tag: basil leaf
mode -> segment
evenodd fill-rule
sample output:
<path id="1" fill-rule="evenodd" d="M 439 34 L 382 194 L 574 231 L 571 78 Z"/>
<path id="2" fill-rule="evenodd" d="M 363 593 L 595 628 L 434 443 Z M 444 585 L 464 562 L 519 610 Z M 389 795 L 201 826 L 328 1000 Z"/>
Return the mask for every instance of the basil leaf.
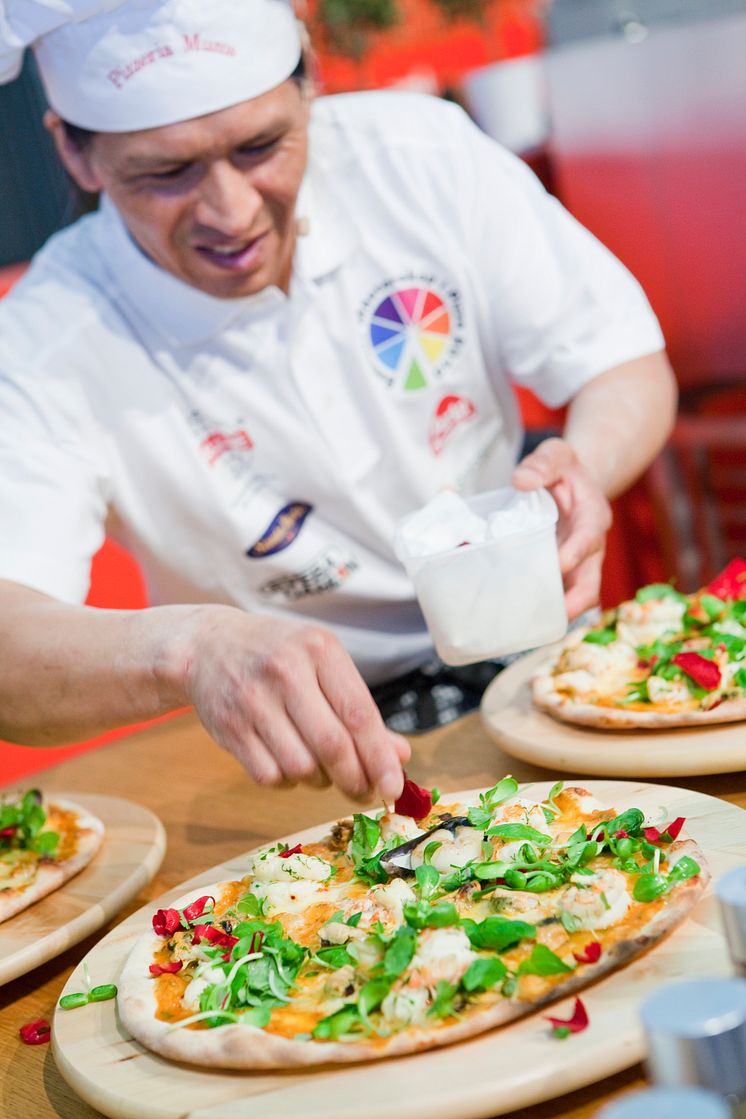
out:
<path id="1" fill-rule="evenodd" d="M 327 966 L 335 970 L 354 962 L 344 945 L 331 945 L 320 948 L 314 955 L 313 959 L 321 962 Z"/>
<path id="2" fill-rule="evenodd" d="M 685 881 L 699 874 L 701 869 L 698 863 L 689 856 L 683 856 L 674 866 L 668 874 L 668 881 L 671 886 L 681 881 Z"/>
<path id="3" fill-rule="evenodd" d="M 599 630 L 591 630 L 584 636 L 583 641 L 587 643 L 595 644 L 605 646 L 615 641 L 617 636 L 615 629 L 607 628 Z"/>
<path id="4" fill-rule="evenodd" d="M 240 1021 L 254 1026 L 259 1028 L 263 1028 L 269 1023 L 271 1016 L 271 1008 L 267 1006 L 253 1007 L 240 1012 Z"/>
<path id="5" fill-rule="evenodd" d="M 382 964 L 384 977 L 388 979 L 394 979 L 403 973 L 409 965 L 415 953 L 417 942 L 417 937 L 413 928 L 405 925 L 398 928 L 385 951 Z"/>
<path id="6" fill-rule="evenodd" d="M 636 881 L 633 891 L 633 895 L 636 900 L 644 903 L 653 901 L 667 891 L 668 887 L 667 879 L 663 874 L 642 874 Z"/>
<path id="7" fill-rule="evenodd" d="M 638 590 L 635 596 L 635 600 L 640 603 L 644 603 L 652 600 L 663 599 L 672 599 L 686 604 L 688 600 L 684 595 L 677 591 L 671 584 L 665 583 L 655 583 L 643 587 Z"/>
<path id="8" fill-rule="evenodd" d="M 542 976 L 557 974 L 570 973 L 574 969 L 569 966 L 544 944 L 535 944 L 530 956 L 521 963 L 517 971 L 517 975 L 530 974 Z"/>
<path id="9" fill-rule="evenodd" d="M 438 887 L 440 880 L 440 875 L 437 869 L 431 865 L 423 865 L 415 868 L 415 878 L 423 899 L 429 898 Z"/>
<path id="10" fill-rule="evenodd" d="M 430 906 L 425 902 L 421 901 L 417 903 L 406 903 L 403 908 L 403 913 L 405 920 L 413 929 L 438 928 L 458 925 L 460 920 L 458 912 L 453 904 L 445 902 Z"/>
<path id="11" fill-rule="evenodd" d="M 337 1040 L 351 1033 L 356 1027 L 360 1027 L 360 1016 L 357 1006 L 347 1005 L 334 1013 L 322 1019 L 317 1023 L 312 1032 L 312 1037 L 323 1040 Z"/>
<path id="12" fill-rule="evenodd" d="M 536 926 L 519 920 L 512 920 L 496 915 L 492 915 L 479 922 L 467 919 L 463 920 L 463 926 L 472 945 L 477 948 L 501 952 L 520 943 L 523 939 L 534 939 L 536 935 Z"/>
<path id="13" fill-rule="evenodd" d="M 454 1006 L 454 1001 L 458 988 L 444 980 L 439 980 L 436 987 L 434 1000 L 432 1005 L 428 1011 L 428 1016 L 445 1017 L 451 1016 L 455 1013 Z"/>
<path id="14" fill-rule="evenodd" d="M 468 992 L 483 991 L 491 988 L 505 977 L 508 970 L 505 964 L 497 957 L 490 958 L 479 958 L 471 963 L 461 980 L 461 987 Z"/>
<path id="15" fill-rule="evenodd" d="M 552 843 L 551 836 L 542 833 L 532 827 L 518 823 L 498 824 L 487 831 L 486 836 L 500 838 L 506 840 L 517 840 L 524 839 L 540 846 L 546 846 Z"/>

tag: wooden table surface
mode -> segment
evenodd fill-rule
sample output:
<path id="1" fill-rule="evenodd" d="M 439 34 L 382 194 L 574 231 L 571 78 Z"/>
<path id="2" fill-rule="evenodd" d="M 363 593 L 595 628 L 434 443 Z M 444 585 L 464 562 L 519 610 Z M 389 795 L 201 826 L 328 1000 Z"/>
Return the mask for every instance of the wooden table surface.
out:
<path id="1" fill-rule="evenodd" d="M 4 1119 L 96 1119 L 100 1114 L 79 1099 L 60 1077 L 48 1046 L 28 1047 L 19 1042 L 17 1029 L 25 1023 L 41 1017 L 51 1018 L 56 1000 L 73 967 L 105 933 L 122 918 L 200 870 L 287 833 L 349 813 L 352 805 L 334 790 L 259 790 L 232 757 L 216 747 L 194 716 L 187 714 L 59 765 L 33 779 L 49 791 L 105 793 L 127 798 L 149 807 L 163 820 L 169 845 L 159 874 L 112 924 L 45 965 L 0 988 L 0 1116 Z M 490 785 L 509 772 L 522 782 L 553 777 L 549 771 L 506 757 L 484 731 L 476 713 L 446 727 L 412 739 L 413 758 L 407 770 L 412 778 L 427 786 L 437 785 L 444 792 Z M 645 1082 L 639 1066 L 583 1090 L 513 1113 L 515 1119 L 592 1119 L 602 1105 Z M 746 773 L 664 781 L 714 795 L 746 808 Z"/>

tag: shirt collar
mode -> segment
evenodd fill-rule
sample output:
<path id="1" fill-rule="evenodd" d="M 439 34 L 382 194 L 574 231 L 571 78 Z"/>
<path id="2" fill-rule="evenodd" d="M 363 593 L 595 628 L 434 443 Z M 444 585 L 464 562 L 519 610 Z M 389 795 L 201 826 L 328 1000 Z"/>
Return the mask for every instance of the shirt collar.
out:
<path id="1" fill-rule="evenodd" d="M 219 299 L 195 288 L 167 272 L 150 260 L 133 240 L 113 202 L 105 195 L 101 198 L 98 246 L 106 267 L 125 301 L 172 347 L 193 345 L 214 335 L 239 318 L 250 318 L 265 314 L 268 307 L 285 299 L 276 287 L 271 287 L 254 295 L 236 299 Z M 352 220 L 331 196 L 335 180 L 322 136 L 311 127 L 311 148 L 314 154 L 301 185 L 296 210 L 300 230 L 294 258 L 294 275 L 308 281 L 320 281 L 339 267 L 352 251 L 357 239 Z"/>

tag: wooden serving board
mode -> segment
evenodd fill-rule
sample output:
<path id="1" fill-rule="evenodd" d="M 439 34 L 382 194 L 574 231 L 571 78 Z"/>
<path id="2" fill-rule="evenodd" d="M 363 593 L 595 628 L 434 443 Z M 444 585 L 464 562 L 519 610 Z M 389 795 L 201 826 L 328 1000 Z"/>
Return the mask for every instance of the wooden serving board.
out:
<path id="1" fill-rule="evenodd" d="M 482 698 L 481 717 L 486 730 L 509 755 L 556 771 L 618 777 L 669 777 L 735 772 L 746 768 L 746 722 L 653 731 L 641 729 L 617 730 L 586 727 L 563 722 L 535 707 L 531 697 L 530 680 L 539 667 L 552 657 L 551 649 L 542 649 L 521 658 L 495 677 Z"/>
<path id="2" fill-rule="evenodd" d="M 637 1011 L 640 1001 L 658 984 L 702 974 L 717 976 L 732 972 L 711 887 L 685 924 L 647 954 L 588 988 L 583 995 L 590 1017 L 589 1030 L 561 1042 L 552 1036 L 543 1011 L 463 1043 L 406 1057 L 343 1067 L 324 1066 L 308 1071 L 244 1073 L 213 1071 L 167 1062 L 133 1041 L 119 1022 L 114 1002 L 92 1004 L 74 1011 L 56 1010 L 52 1031 L 53 1052 L 62 1076 L 85 1101 L 113 1119 L 292 1119 L 387 1119 L 471 1119 L 500 1115 L 581 1087 L 636 1063 L 644 1053 Z M 601 801 L 620 810 L 635 804 L 654 817 L 664 802 L 672 816 L 687 816 L 687 832 L 704 848 L 713 877 L 746 860 L 746 812 L 710 796 L 664 786 L 602 781 L 587 784 Z M 196 896 L 217 881 L 241 877 L 246 869 L 246 855 L 205 871 L 128 918 L 97 945 L 71 976 L 64 993 L 84 989 L 84 962 L 94 984 L 117 982 L 125 961 L 139 935 L 149 927 L 154 911 L 193 890 Z M 329 824 L 284 838 L 289 843 L 310 842 L 328 833 Z M 550 782 L 530 787 L 532 800 L 548 794 Z M 553 1012 L 567 1017 L 574 1000 L 560 1000 Z"/>
<path id="3" fill-rule="evenodd" d="M 0 925 L 0 984 L 4 984 L 36 967 L 64 951 L 106 923 L 154 877 L 163 859 L 166 843 L 165 832 L 159 819 L 146 808 L 124 799 L 100 795 L 50 793 L 48 798 L 69 801 L 78 804 L 100 819 L 105 829 L 102 847 L 89 865 L 56 890 Z"/>

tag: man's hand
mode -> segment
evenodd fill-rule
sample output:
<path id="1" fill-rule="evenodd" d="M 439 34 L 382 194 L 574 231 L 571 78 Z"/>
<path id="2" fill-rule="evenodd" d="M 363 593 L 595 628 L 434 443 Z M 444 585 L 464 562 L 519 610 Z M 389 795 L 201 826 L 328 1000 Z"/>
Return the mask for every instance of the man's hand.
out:
<path id="1" fill-rule="evenodd" d="M 560 565 L 564 581 L 566 607 L 570 620 L 598 602 L 606 535 L 612 521 L 610 505 L 600 488 L 582 464 L 571 446 L 562 439 L 553 438 L 543 441 L 536 450 L 521 461 L 514 471 L 512 482 L 516 489 L 530 491 L 543 486 L 550 492 L 558 507 L 559 519 L 557 531 Z"/>
<path id="2" fill-rule="evenodd" d="M 365 683 L 342 645 L 326 628 L 248 614 L 230 607 L 201 607 L 194 614 L 195 631 L 189 636 L 185 670 L 187 695 L 209 733 L 238 758 L 257 782 L 264 785 L 307 783 L 320 787 L 333 783 L 353 799 L 365 800 L 377 795 L 391 803 L 403 789 L 402 766 L 411 754 L 407 740 L 387 729 Z"/>

